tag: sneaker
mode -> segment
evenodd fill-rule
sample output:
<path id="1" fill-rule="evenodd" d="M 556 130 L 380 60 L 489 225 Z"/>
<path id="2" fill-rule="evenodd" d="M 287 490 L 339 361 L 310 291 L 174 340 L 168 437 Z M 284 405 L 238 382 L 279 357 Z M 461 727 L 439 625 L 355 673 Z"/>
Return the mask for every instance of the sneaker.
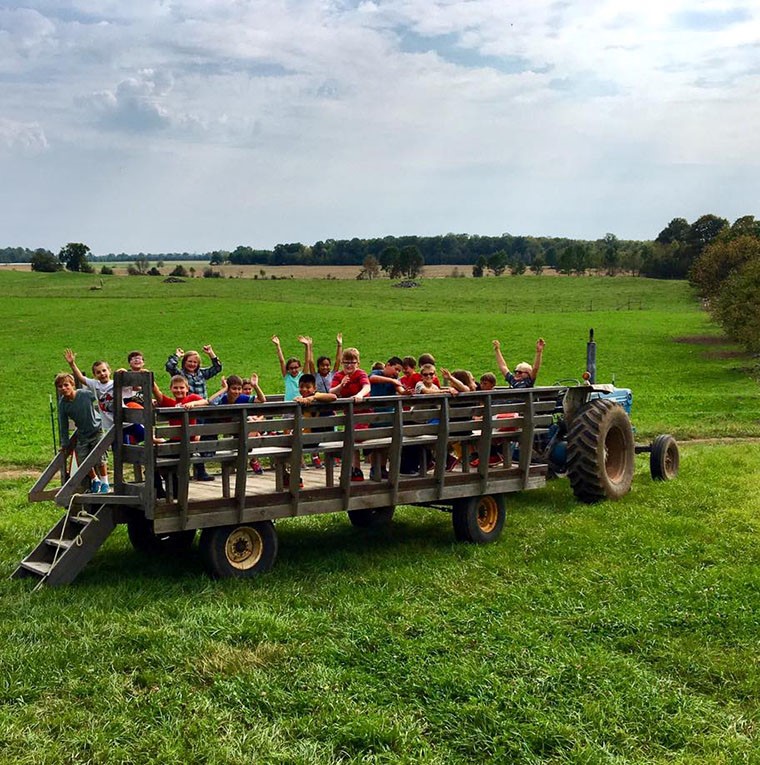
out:
<path id="1" fill-rule="evenodd" d="M 311 461 L 312 467 L 319 469 L 323 467 L 323 464 L 318 454 L 314 454 L 312 457 Z"/>
<path id="2" fill-rule="evenodd" d="M 215 480 L 215 476 L 210 475 L 205 469 L 203 471 L 199 471 L 196 475 L 196 481 L 211 481 Z"/>
<path id="3" fill-rule="evenodd" d="M 446 462 L 446 471 L 450 472 L 454 470 L 458 466 L 460 462 L 453 454 L 448 454 Z"/>
<path id="4" fill-rule="evenodd" d="M 489 458 L 489 465 L 492 466 L 498 465 L 502 464 L 502 457 L 498 455 L 490 455 Z"/>
<path id="5" fill-rule="evenodd" d="M 102 485 L 100 479 L 92 479 L 90 483 L 90 493 L 96 494 L 101 492 L 101 487 Z"/>
<path id="6" fill-rule="evenodd" d="M 364 477 L 363 473 L 360 468 L 353 467 L 351 474 L 351 481 L 356 482 L 363 481 Z"/>
<path id="7" fill-rule="evenodd" d="M 105 482 L 101 482 L 100 491 L 100 493 L 105 494 L 109 493 L 110 489 L 110 487 L 109 483 Z"/>
<path id="8" fill-rule="evenodd" d="M 263 474 L 263 469 L 258 459 L 254 457 L 250 460 L 249 464 L 251 469 L 254 474 L 259 475 Z"/>

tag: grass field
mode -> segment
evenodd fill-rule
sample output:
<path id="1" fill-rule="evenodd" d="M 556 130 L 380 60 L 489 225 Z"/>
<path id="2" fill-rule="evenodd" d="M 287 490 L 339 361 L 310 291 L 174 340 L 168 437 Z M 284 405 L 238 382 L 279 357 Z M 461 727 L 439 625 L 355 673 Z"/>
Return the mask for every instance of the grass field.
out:
<path id="1" fill-rule="evenodd" d="M 565 482 L 509 497 L 507 526 L 500 542 L 483 548 L 454 544 L 449 516 L 433 510 L 400 507 L 390 532 L 361 534 L 339 515 L 279 522 L 280 556 L 274 571 L 254 582 L 211 582 L 194 554 L 185 560 L 146 559 L 134 552 L 119 528 L 72 587 L 31 593 L 27 581 L 0 582 L 0 763 L 731 763 L 760 761 L 760 667 L 758 663 L 760 444 L 741 442 L 729 445 L 685 444 L 679 480 L 654 485 L 641 455 L 632 493 L 616 504 L 578 505 Z M 269 336 L 278 331 L 288 353 L 299 331 L 314 335 L 320 352 L 332 352 L 336 330 L 368 360 L 429 349 L 446 366 L 494 370 L 490 339 L 500 336 L 510 363 L 531 358 L 537 335 L 548 340 L 542 382 L 581 374 L 588 328 L 597 330 L 600 377 L 634 388 L 634 421 L 642 438 L 666 430 L 680 437 L 759 436 L 760 409 L 751 361 L 722 340 L 683 284 L 631 279 L 571 279 L 435 280 L 415 290 L 397 290 L 387 282 L 196 280 L 181 285 L 115 277 L 97 291 L 98 277 L 2 273 L 1 336 L 7 357 L 0 380 L 0 466 L 39 469 L 51 454 L 48 397 L 66 345 L 78 349 L 81 366 L 98 356 L 116 363 L 138 346 L 164 381 L 163 362 L 172 349 L 212 343 L 228 371 L 260 371 L 267 391 L 279 392 L 280 381 Z M 27 505 L 28 478 L 0 480 L 0 570 L 8 573 L 61 514 L 53 504 Z"/>

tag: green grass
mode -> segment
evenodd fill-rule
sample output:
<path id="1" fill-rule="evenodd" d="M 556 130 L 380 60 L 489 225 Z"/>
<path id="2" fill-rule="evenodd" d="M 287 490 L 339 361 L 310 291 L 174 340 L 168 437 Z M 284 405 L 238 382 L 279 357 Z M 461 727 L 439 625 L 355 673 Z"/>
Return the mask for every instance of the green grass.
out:
<path id="1" fill-rule="evenodd" d="M 163 385 L 169 382 L 162 365 L 175 347 L 196 348 L 211 341 L 229 373 L 259 371 L 265 392 L 283 391 L 270 335 L 280 334 L 286 354 L 302 352 L 295 338 L 300 332 L 314 335 L 316 353 L 334 354 L 334 333 L 342 330 L 347 344 L 359 347 L 365 365 L 388 356 L 434 352 L 440 366 L 469 368 L 476 374 L 496 370 L 491 347 L 492 338 L 500 337 L 509 364 L 532 360 L 537 336 L 546 337 L 547 347 L 540 383 L 551 384 L 557 379 L 579 377 L 585 367 L 585 345 L 589 328 L 597 330 L 599 382 L 611 380 L 634 391 L 634 423 L 643 440 L 663 431 L 682 437 L 757 434 L 760 411 L 756 385 L 748 374 L 749 358 L 724 357 L 733 347 L 728 343 L 708 346 L 675 341 L 683 336 L 719 336 L 685 284 L 632 278 L 560 278 L 444 279 L 424 281 L 420 290 L 394 289 L 388 281 L 273 281 L 194 279 L 179 285 L 145 277 L 103 278 L 104 289 L 92 291 L 102 277 L 73 274 L 39 274 L 0 272 L 0 286 L 8 297 L 0 303 L 0 340 L 10 355 L 0 378 L 5 405 L 0 407 L 0 464 L 45 464 L 52 449 L 49 421 L 49 398 L 55 373 L 66 368 L 62 355 L 65 347 L 73 347 L 85 372 L 96 358 L 106 358 L 114 368 L 126 364 L 126 353 L 140 347 Z M 23 406 L 7 406 L 9 400 L 23 401 Z"/>
<path id="2" fill-rule="evenodd" d="M 446 514 L 417 508 L 402 508 L 389 534 L 359 534 L 338 514 L 279 523 L 281 555 L 274 571 L 254 582 L 209 582 L 195 554 L 184 561 L 148 560 L 131 551 L 124 529 L 119 529 L 73 587 L 30 594 L 27 581 L 2 583 L 5 618 L 0 624 L 0 751 L 3 762 L 324 763 L 351 762 L 750 762 L 760 754 L 756 739 L 760 677 L 757 659 L 757 614 L 760 609 L 758 520 L 760 446 L 687 447 L 679 481 L 653 485 L 641 464 L 632 494 L 620 501 L 590 507 L 575 504 L 565 481 L 509 498 L 508 524 L 501 542 L 483 547 L 455 545 Z M 5 484 L 0 529 L 1 564 L 7 572 L 59 513 L 24 507 L 25 483 Z"/>
<path id="3" fill-rule="evenodd" d="M 32 593 L 29 581 L 0 580 L 0 764 L 72 763 L 552 763 L 731 763 L 760 761 L 760 669 L 758 665 L 760 444 L 683 445 L 681 476 L 672 483 L 652 483 L 641 455 L 632 493 L 616 503 L 578 505 L 564 480 L 508 498 L 508 522 L 500 542 L 482 547 L 454 544 L 449 516 L 431 509 L 401 507 L 388 533 L 360 533 L 340 514 L 279 522 L 280 554 L 275 570 L 253 582 L 211 582 L 195 551 L 182 561 L 143 557 L 131 550 L 124 528 L 118 528 L 73 586 Z M 718 336 L 683 284 L 627 279 L 432 280 L 417 290 L 396 290 L 387 283 L 202 281 L 179 285 L 125 278 L 106 280 L 104 290 L 89 291 L 95 277 L 1 274 L 0 332 L 7 357 L 0 380 L 0 463 L 34 467 L 46 463 L 49 451 L 48 395 L 66 345 L 78 349 L 82 365 L 100 355 L 115 364 L 133 347 L 142 348 L 156 371 L 174 347 L 212 342 L 229 371 L 261 371 L 266 391 L 280 390 L 270 335 L 277 331 L 294 351 L 296 332 L 314 334 L 320 351 L 331 352 L 337 329 L 369 359 L 432 350 L 443 364 L 493 370 L 490 338 L 500 336 L 511 362 L 530 358 L 539 333 L 548 341 L 542 381 L 578 375 L 582 371 L 588 327 L 597 329 L 600 377 L 634 388 L 634 419 L 642 437 L 666 430 L 683 436 L 758 435 L 758 391 L 745 358 L 715 355 L 732 347 L 673 342 L 681 336 Z M 7 575 L 61 514 L 53 504 L 27 504 L 30 479 L 0 480 L 0 570 Z"/>

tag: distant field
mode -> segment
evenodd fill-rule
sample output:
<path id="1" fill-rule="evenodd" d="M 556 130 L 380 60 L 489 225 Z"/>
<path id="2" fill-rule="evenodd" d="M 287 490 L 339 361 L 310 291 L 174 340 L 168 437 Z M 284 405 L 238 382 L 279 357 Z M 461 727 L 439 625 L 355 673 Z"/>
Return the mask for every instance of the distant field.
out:
<path id="1" fill-rule="evenodd" d="M 357 265 L 347 266 L 279 266 L 257 265 L 215 265 L 212 270 L 220 272 L 225 278 L 270 278 L 321 279 L 356 279 L 361 267 Z M 425 266 L 424 278 L 439 278 L 451 276 L 455 268 L 464 276 L 471 276 L 472 265 L 454 265 L 438 266 Z M 200 278 L 204 269 L 209 266 L 207 261 L 165 261 L 165 265 L 160 268 L 163 275 L 167 275 L 178 265 L 182 265 L 188 270 L 194 267 L 196 277 Z M 114 269 L 115 275 L 126 276 L 128 263 L 99 263 L 94 266 L 98 272 L 102 264 Z M 4 265 L 0 264 L 0 274 L 3 270 L 26 272 L 31 270 L 29 264 L 20 264 Z M 150 266 L 155 266 L 158 261 L 152 260 Z"/>

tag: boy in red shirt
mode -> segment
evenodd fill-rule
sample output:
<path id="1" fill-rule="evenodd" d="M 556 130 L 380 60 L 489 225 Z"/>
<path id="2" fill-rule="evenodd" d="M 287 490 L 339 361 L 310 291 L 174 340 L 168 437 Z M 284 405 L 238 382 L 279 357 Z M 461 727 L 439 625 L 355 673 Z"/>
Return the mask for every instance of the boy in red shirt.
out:
<path id="1" fill-rule="evenodd" d="M 352 398 L 357 402 L 361 401 L 370 395 L 371 389 L 369 378 L 365 371 L 359 368 L 360 355 L 357 348 L 348 348 L 343 351 L 342 360 L 343 369 L 335 373 L 329 393 L 341 398 Z M 363 481 L 364 477 L 360 467 L 359 451 L 354 451 L 351 481 Z M 357 430 L 368 428 L 368 423 L 357 424 Z M 366 409 L 357 409 L 356 412 L 370 411 Z"/>

